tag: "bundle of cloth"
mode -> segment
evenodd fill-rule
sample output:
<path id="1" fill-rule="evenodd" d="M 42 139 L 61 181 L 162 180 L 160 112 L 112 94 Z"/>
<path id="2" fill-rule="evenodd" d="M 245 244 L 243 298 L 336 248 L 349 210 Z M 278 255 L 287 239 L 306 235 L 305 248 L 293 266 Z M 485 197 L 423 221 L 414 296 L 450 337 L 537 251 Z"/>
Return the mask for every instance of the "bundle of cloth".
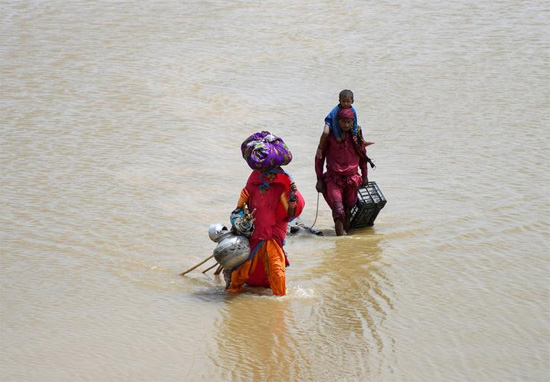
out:
<path id="1" fill-rule="evenodd" d="M 242 143 L 241 148 L 242 155 L 251 169 L 263 172 L 277 167 L 289 164 L 292 159 L 292 155 L 289 149 L 283 140 L 268 131 L 262 131 L 251 135 Z"/>

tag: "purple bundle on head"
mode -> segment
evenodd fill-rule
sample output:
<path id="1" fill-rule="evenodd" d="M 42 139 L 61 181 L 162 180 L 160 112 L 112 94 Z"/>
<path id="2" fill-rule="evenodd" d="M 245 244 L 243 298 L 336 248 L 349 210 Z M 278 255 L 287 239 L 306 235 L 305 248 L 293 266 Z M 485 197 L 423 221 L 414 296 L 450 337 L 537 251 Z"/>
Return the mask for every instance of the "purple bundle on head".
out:
<path id="1" fill-rule="evenodd" d="M 251 169 L 255 170 L 264 171 L 280 166 L 286 165 L 292 161 L 292 154 L 287 146 L 282 139 L 272 134 L 268 131 L 261 131 L 250 136 L 242 143 L 241 147 L 242 155 Z"/>

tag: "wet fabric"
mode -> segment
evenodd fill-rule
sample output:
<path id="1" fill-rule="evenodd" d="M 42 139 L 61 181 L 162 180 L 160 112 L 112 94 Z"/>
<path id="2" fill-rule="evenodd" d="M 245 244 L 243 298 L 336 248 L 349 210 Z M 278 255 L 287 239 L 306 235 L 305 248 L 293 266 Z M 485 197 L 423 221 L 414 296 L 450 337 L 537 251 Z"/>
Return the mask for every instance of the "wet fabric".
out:
<path id="1" fill-rule="evenodd" d="M 291 177 L 285 172 L 281 170 L 273 181 L 268 181 L 266 188 L 266 175 L 259 171 L 253 171 L 241 193 L 237 206 L 242 208 L 246 203 L 251 211 L 256 210 L 254 214 L 255 220 L 255 230 L 249 239 L 251 248 L 255 248 L 259 245 L 256 255 L 242 265 L 233 273 L 231 284 L 227 290 L 236 294 L 241 291 L 245 283 L 252 286 L 271 287 L 275 295 L 282 290 L 281 284 L 285 285 L 285 269 L 289 264 L 287 256 L 283 249 L 288 223 L 292 219 L 299 216 L 303 210 L 305 202 L 298 190 L 295 194 L 297 199 L 294 217 L 289 216 L 287 212 L 290 192 Z"/>
<path id="2" fill-rule="evenodd" d="M 328 172 L 332 172 L 341 175 L 351 175 L 356 173 L 359 167 L 363 176 L 367 175 L 368 171 L 367 167 L 366 154 L 364 143 L 358 143 L 354 139 L 350 134 L 346 134 L 345 138 L 342 142 L 338 142 L 335 137 L 330 134 L 323 149 L 321 158 L 316 158 L 315 165 L 317 179 L 322 179 L 323 167 L 326 159 L 326 167 Z M 357 154 L 361 149 L 362 155 Z"/>
<path id="3" fill-rule="evenodd" d="M 338 120 L 338 112 L 341 110 L 340 105 L 336 105 L 331 111 L 325 118 L 325 124 L 329 126 L 331 134 L 335 137 L 338 142 L 342 141 L 343 132 L 339 125 Z M 357 113 L 354 107 L 352 105 L 351 109 L 354 114 L 354 124 L 352 133 L 356 136 L 358 128 L 357 122 L 358 118 L 357 117 Z"/>
<path id="4" fill-rule="evenodd" d="M 242 155 L 251 169 L 255 170 L 264 171 L 281 166 L 289 164 L 292 159 L 292 153 L 282 139 L 267 131 L 262 131 L 249 136 L 241 145 L 241 149 Z"/>
<path id="5" fill-rule="evenodd" d="M 323 175 L 323 179 L 325 186 L 325 191 L 322 193 L 324 198 L 331 209 L 333 220 L 340 219 L 344 222 L 346 209 L 349 211 L 356 203 L 358 190 L 362 183 L 362 178 L 358 173 L 350 176 L 344 176 L 331 172 L 327 172 Z"/>
<path id="6" fill-rule="evenodd" d="M 244 288 L 245 283 L 256 286 L 270 287 L 275 295 L 281 296 L 286 294 L 286 282 L 285 278 L 286 258 L 285 252 L 273 238 L 264 242 L 253 259 L 246 262 L 235 271 L 233 272 L 230 285 L 227 290 L 232 293 L 240 293 Z"/>
<path id="7" fill-rule="evenodd" d="M 332 212 L 333 219 L 344 219 L 345 215 L 345 210 L 351 208 L 355 205 L 357 198 L 357 192 L 368 172 L 364 143 L 361 147 L 364 155 L 359 155 L 357 151 L 356 142 L 351 134 L 346 134 L 342 142 L 338 142 L 332 134 L 327 138 L 327 142 L 322 152 L 322 157 L 315 157 L 315 168 L 318 181 L 322 179 L 325 186 L 323 195 Z M 327 171 L 323 173 L 325 161 L 326 160 Z M 361 176 L 357 169 L 361 169 Z"/>

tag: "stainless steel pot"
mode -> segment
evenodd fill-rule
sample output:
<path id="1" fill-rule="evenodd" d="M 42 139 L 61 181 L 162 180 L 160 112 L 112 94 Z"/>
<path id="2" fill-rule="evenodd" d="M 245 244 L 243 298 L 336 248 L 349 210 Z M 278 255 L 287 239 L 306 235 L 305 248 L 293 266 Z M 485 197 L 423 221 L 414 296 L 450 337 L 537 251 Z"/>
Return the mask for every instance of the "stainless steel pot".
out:
<path id="1" fill-rule="evenodd" d="M 240 235 L 236 235 L 232 233 L 228 233 L 223 235 L 222 235 L 214 251 L 214 257 L 221 266 L 226 269 L 232 269 L 240 265 L 246 261 L 250 253 L 250 246 L 248 238 Z"/>
<path id="2" fill-rule="evenodd" d="M 230 232 L 229 231 L 228 229 L 224 224 L 220 223 L 215 223 L 209 226 L 208 232 L 210 239 L 215 242 L 218 242 L 221 238 L 221 237 Z"/>

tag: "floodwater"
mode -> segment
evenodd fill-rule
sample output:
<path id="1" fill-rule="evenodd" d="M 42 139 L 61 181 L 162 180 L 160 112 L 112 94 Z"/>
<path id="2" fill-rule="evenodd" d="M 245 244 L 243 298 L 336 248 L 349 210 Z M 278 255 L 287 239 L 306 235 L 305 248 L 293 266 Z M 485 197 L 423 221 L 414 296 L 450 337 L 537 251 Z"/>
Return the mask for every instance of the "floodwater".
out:
<path id="1" fill-rule="evenodd" d="M 452 1 L 317 1 L 313 2 L 95 1 L 63 2 L 22 0 L 0 3 L 0 176 L 1 234 L 0 379 L 4 381 L 550 381 L 550 62 L 549 6 L 544 0 Z M 323 238 L 304 232 L 288 237 L 286 248 L 292 265 L 287 269 L 288 296 L 276 298 L 267 290 L 253 288 L 238 296 L 225 294 L 222 280 L 205 270 L 213 260 L 182 278 L 179 274 L 210 255 L 215 245 L 206 235 L 209 224 L 227 221 L 250 171 L 240 154 L 240 144 L 249 134 L 266 129 L 284 138 L 295 157 L 287 167 L 308 202 L 301 221 L 325 232 Z M 388 201 L 373 226 L 342 237 L 334 237 L 330 212 L 322 197 L 317 208 L 313 159 L 325 115 L 336 104 L 339 90 L 353 89 L 356 108 L 377 167 L 369 177 L 379 185 Z"/>

